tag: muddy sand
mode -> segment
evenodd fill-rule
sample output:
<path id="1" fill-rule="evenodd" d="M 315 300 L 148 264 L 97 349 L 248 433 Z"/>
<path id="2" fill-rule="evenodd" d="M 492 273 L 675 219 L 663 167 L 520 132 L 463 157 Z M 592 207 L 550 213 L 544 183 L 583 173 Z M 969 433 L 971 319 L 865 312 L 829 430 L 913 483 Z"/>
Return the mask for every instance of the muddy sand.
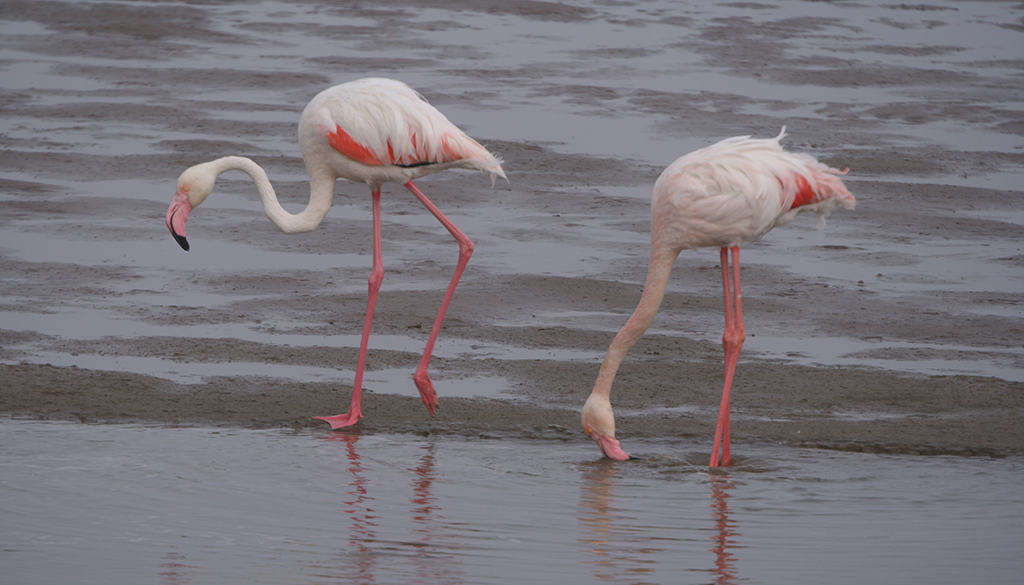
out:
<path id="1" fill-rule="evenodd" d="M 400 186 L 384 189 L 384 279 L 370 346 L 364 413 L 356 432 L 454 433 L 584 441 L 577 419 L 605 349 L 639 298 L 646 267 L 647 195 L 661 168 L 681 153 L 734 134 L 772 135 L 789 126 L 788 146 L 851 170 L 847 185 L 858 198 L 858 210 L 834 214 L 822 232 L 805 216 L 744 251 L 744 295 L 748 337 L 734 384 L 733 441 L 901 453 L 1005 456 L 1024 454 L 1024 255 L 1021 251 L 1022 64 L 1019 50 L 997 55 L 976 37 L 935 43 L 922 35 L 970 26 L 1019 40 L 1021 12 L 1007 4 L 890 6 L 868 19 L 837 3 L 832 17 L 796 15 L 765 5 L 711 7 L 655 16 L 635 4 L 459 3 L 415 11 L 408 2 L 384 2 L 352 13 L 310 4 L 192 3 L 165 7 L 52 2 L 7 2 L 1 10 L 0 64 L 6 68 L 0 123 L 0 413 L 65 420 L 320 427 L 311 417 L 347 409 L 369 264 L 369 201 L 365 187 L 339 181 L 334 209 L 316 232 L 286 237 L 264 219 L 248 179 L 228 174 L 188 224 L 193 252 L 181 253 L 162 225 L 176 176 L 187 165 L 226 154 L 245 154 L 265 165 L 287 208 L 300 209 L 307 193 L 293 129 L 306 99 L 329 84 L 371 74 L 403 78 L 503 159 L 512 183 L 491 189 L 487 179 L 468 173 L 437 174 L 418 183 L 478 245 L 445 322 L 431 370 L 441 402 L 437 418 L 428 417 L 410 380 L 458 250 L 447 236 Z M 622 365 L 613 397 L 621 437 L 690 437 L 710 443 L 721 385 L 721 304 L 715 251 L 684 251 L 657 321 Z M 684 78 L 692 69 L 697 79 L 732 79 L 765 89 L 763 94 L 701 82 L 669 88 L 665 76 Z M 545 50 L 504 51 L 531 38 Z M 468 49 L 491 31 L 493 48 Z M 679 41 L 663 42 L 666 26 L 678 29 Z M 392 50 L 373 50 L 400 35 L 403 41 Z M 530 121 L 531 111 L 550 122 L 540 129 Z M 972 12 L 985 8 L 998 13 L 987 20 Z"/>

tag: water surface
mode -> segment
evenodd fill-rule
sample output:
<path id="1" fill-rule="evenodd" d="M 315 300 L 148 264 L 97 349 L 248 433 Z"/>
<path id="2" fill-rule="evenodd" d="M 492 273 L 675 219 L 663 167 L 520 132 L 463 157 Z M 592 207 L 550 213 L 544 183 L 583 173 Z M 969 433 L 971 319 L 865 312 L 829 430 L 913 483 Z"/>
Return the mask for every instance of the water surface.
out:
<path id="1" fill-rule="evenodd" d="M 643 459 L 623 464 L 597 459 L 591 445 L 579 442 L 494 436 L 481 438 L 132 425 L 96 425 L 4 419 L 0 424 L 0 546 L 6 583 L 296 583 L 435 584 L 546 583 L 762 583 L 901 584 L 1014 583 L 1023 567 L 1019 552 L 1024 540 L 1024 497 L 1019 488 L 1023 459 L 891 456 L 738 444 L 736 464 L 726 471 L 709 473 L 701 446 L 678 440 L 632 441 L 631 450 Z"/>

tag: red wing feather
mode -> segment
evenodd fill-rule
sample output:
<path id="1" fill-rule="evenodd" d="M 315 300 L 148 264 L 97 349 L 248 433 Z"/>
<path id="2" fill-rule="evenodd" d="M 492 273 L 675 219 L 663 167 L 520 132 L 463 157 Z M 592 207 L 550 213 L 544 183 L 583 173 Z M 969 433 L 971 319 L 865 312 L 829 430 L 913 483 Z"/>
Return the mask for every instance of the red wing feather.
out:
<path id="1" fill-rule="evenodd" d="M 797 191 L 791 208 L 796 208 L 813 202 L 815 198 L 816 194 L 814 190 L 803 176 L 797 175 L 796 179 Z"/>
<path id="2" fill-rule="evenodd" d="M 336 125 L 335 131 L 329 132 L 327 138 L 330 145 L 341 154 L 353 160 L 367 165 L 378 166 L 384 165 L 374 154 L 371 150 L 354 140 L 340 125 Z"/>

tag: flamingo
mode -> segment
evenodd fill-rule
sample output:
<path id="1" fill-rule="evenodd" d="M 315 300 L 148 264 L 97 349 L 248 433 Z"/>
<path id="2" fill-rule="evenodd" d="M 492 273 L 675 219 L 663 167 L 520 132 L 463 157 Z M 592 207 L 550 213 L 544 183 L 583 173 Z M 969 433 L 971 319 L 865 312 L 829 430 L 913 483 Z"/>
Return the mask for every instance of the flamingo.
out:
<path id="1" fill-rule="evenodd" d="M 219 174 L 235 169 L 247 173 L 255 183 L 267 217 L 285 233 L 310 232 L 320 224 L 331 206 L 337 178 L 368 184 L 372 198 L 373 248 L 367 303 L 350 407 L 345 414 L 313 417 L 326 422 L 334 429 L 353 425 L 363 417 L 361 395 L 370 329 L 383 276 L 380 199 L 382 183 L 401 182 L 459 243 L 459 257 L 413 378 L 422 400 L 431 415 L 435 415 L 439 400 L 427 370 L 436 339 L 458 282 L 473 252 L 474 243 L 413 183 L 413 179 L 450 168 L 476 169 L 491 176 L 492 188 L 498 176 L 508 181 L 499 159 L 449 121 L 412 88 L 397 80 L 367 77 L 331 87 L 314 96 L 301 113 L 298 130 L 300 147 L 310 181 L 310 195 L 306 209 L 294 215 L 283 209 L 264 170 L 249 158 L 238 156 L 223 157 L 187 168 L 178 178 L 177 189 L 165 218 L 169 231 L 184 250 L 189 250 L 185 224 L 191 211 L 208 197 Z"/>
<path id="2" fill-rule="evenodd" d="M 719 247 L 726 323 L 723 338 L 725 371 L 723 388 L 709 466 L 730 464 L 729 410 L 731 385 L 745 335 L 742 313 L 739 252 L 741 243 L 757 240 L 774 227 L 786 224 L 802 211 L 815 210 L 820 222 L 837 206 L 853 209 L 856 202 L 839 177 L 849 172 L 830 168 L 806 154 L 785 152 L 780 143 L 785 134 L 785 126 L 776 138 L 756 139 L 746 136 L 731 137 L 678 158 L 661 173 L 654 186 L 651 207 L 651 237 L 649 265 L 642 296 L 635 310 L 609 346 L 592 390 L 582 409 L 581 420 L 584 432 L 595 441 L 605 456 L 622 461 L 630 458 L 615 438 L 615 423 L 610 397 L 615 374 L 630 348 L 638 341 L 653 320 L 662 301 L 673 265 L 681 250 L 704 247 Z"/>

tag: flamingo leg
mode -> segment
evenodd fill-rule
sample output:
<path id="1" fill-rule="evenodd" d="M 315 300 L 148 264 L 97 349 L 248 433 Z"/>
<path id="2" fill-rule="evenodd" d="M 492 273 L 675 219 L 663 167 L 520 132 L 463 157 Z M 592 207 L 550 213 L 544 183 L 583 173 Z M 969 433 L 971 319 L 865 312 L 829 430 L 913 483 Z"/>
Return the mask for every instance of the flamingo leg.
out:
<path id="1" fill-rule="evenodd" d="M 362 418 L 361 403 L 362 383 L 367 355 L 369 337 L 379 290 L 383 279 L 382 244 L 380 209 L 381 191 L 380 186 L 372 189 L 373 243 L 373 256 L 371 273 L 368 280 L 368 299 L 361 339 L 351 403 L 349 411 L 343 414 L 315 418 L 329 423 L 332 429 L 336 429 L 354 425 Z"/>
<path id="2" fill-rule="evenodd" d="M 726 326 L 723 335 L 724 360 L 725 364 L 724 383 L 710 462 L 712 467 L 729 465 L 731 460 L 730 451 L 730 427 L 729 420 L 731 387 L 738 361 L 739 354 L 745 338 L 742 314 L 742 300 L 740 280 L 739 246 L 731 247 L 732 260 L 731 275 L 729 264 L 729 249 L 723 246 L 720 251 Z M 730 292 L 730 279 L 733 283 Z"/>
<path id="3" fill-rule="evenodd" d="M 429 200 L 411 180 L 405 183 L 405 187 L 430 211 L 449 232 L 459 244 L 459 258 L 434 322 L 423 354 L 414 375 L 414 381 L 424 403 L 431 415 L 435 415 L 438 404 L 438 399 L 432 382 L 427 371 L 435 343 L 456 287 L 472 254 L 474 247 L 473 242 L 446 217 L 434 203 Z"/>

